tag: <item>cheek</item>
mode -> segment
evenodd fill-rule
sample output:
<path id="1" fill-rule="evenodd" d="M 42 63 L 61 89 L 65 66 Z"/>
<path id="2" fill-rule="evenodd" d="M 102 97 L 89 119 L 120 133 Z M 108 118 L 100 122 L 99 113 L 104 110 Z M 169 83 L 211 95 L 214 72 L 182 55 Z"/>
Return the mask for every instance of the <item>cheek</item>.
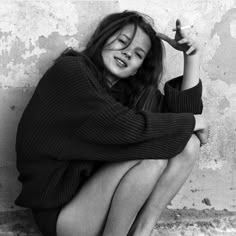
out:
<path id="1" fill-rule="evenodd" d="M 102 56 L 103 60 L 109 60 L 110 57 L 111 59 L 113 51 L 108 49 L 106 50 L 105 48 L 102 52 Z"/>
<path id="2" fill-rule="evenodd" d="M 141 61 L 136 61 L 138 62 L 134 63 L 133 69 L 136 70 L 137 70 L 142 66 L 143 62 L 144 61 L 139 62 Z"/>
<path id="3" fill-rule="evenodd" d="M 102 52 L 102 56 L 103 62 L 106 66 L 109 61 L 109 54 L 107 50 L 103 50 Z"/>

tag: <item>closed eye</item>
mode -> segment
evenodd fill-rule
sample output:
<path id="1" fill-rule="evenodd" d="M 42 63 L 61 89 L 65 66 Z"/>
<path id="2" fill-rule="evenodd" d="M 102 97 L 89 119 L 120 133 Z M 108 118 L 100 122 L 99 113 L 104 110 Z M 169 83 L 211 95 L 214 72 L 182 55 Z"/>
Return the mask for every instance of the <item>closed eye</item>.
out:
<path id="1" fill-rule="evenodd" d="M 118 41 L 125 45 L 128 43 L 122 39 L 118 39 Z"/>
<path id="2" fill-rule="evenodd" d="M 138 53 L 135 54 L 141 59 L 143 59 L 142 55 Z"/>

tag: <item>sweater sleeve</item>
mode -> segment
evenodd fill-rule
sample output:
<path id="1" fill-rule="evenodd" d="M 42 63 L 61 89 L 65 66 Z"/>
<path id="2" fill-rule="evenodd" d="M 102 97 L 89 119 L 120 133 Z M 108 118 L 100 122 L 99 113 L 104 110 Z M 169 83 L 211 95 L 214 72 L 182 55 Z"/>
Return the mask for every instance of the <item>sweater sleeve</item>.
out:
<path id="1" fill-rule="evenodd" d="M 183 150 L 192 134 L 195 124 L 195 120 L 193 114 L 189 113 L 155 113 L 142 111 L 138 112 L 123 105 L 112 98 L 100 84 L 85 62 L 79 57 L 72 57 L 63 59 L 57 63 L 48 74 L 49 78 L 45 84 L 42 83 L 39 90 L 40 97 L 45 99 L 45 103 L 49 104 L 47 117 L 51 117 L 53 128 L 60 127 L 66 131 L 69 138 L 62 143 L 63 148 L 59 158 L 66 159 L 95 160 L 122 160 L 152 158 L 172 158 Z"/>
<path id="2" fill-rule="evenodd" d="M 180 89 L 183 77 L 184 76 L 180 76 L 178 77 L 173 79 L 169 81 L 165 84 L 164 91 L 165 92 L 164 101 L 166 108 L 167 112 L 188 112 L 196 114 L 201 114 L 202 112 L 203 107 L 202 100 L 201 95 L 202 97 L 202 83 L 199 79 L 199 83 L 195 86 L 191 88 L 184 90 L 181 91 Z"/>
<path id="3" fill-rule="evenodd" d="M 109 149 L 107 145 L 112 145 L 113 150 L 122 146 L 132 145 L 141 147 L 143 145 L 150 148 L 156 146 L 163 145 L 164 140 L 166 148 L 175 151 L 166 155 L 169 157 L 174 156 L 179 149 L 183 149 L 191 136 L 195 125 L 195 120 L 193 114 L 189 113 L 163 113 L 139 112 L 124 106 L 111 97 L 100 85 L 95 77 L 88 68 L 87 64 L 82 60 L 76 57 L 62 61 L 55 66 L 52 76 L 58 80 L 54 82 L 56 84 L 54 88 L 57 92 L 56 96 L 59 100 L 55 104 L 60 107 L 60 110 L 68 111 L 66 117 L 74 117 L 73 122 L 63 120 L 71 126 L 73 125 L 70 142 L 67 144 L 71 147 L 65 150 L 73 150 L 72 146 L 76 146 L 76 142 L 80 142 L 80 149 L 88 144 L 94 144 L 90 147 L 105 148 Z M 76 104 L 74 109 L 72 103 Z M 75 118 L 77 121 L 77 125 L 75 125 Z"/>

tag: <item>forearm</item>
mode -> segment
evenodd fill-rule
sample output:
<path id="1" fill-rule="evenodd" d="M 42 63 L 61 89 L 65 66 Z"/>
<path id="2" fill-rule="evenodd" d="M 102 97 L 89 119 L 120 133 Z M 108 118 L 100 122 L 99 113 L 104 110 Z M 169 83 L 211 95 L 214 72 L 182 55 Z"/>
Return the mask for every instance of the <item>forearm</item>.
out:
<path id="1" fill-rule="evenodd" d="M 185 90 L 191 88 L 195 86 L 199 83 L 199 52 L 197 52 L 193 55 L 186 55 L 184 52 L 184 68 L 183 79 L 181 87 L 181 90 Z"/>

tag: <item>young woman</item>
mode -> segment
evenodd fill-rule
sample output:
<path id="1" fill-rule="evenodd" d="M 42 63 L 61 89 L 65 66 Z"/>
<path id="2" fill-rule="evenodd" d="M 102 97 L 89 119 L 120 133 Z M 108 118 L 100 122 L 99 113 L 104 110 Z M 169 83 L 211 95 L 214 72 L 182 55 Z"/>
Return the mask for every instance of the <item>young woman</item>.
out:
<path id="1" fill-rule="evenodd" d="M 149 236 L 156 222 L 165 208 L 182 186 L 189 175 L 199 154 L 200 145 L 207 142 L 208 126 L 202 115 L 202 102 L 201 98 L 202 86 L 199 77 L 199 52 L 194 42 L 186 38 L 181 29 L 180 21 L 176 21 L 176 34 L 174 39 L 154 31 L 146 16 L 131 10 L 108 15 L 99 25 L 83 52 L 67 49 L 41 79 L 32 97 L 23 114 L 18 127 L 16 143 L 17 166 L 20 173 L 19 179 L 22 183 L 22 190 L 16 201 L 18 205 L 30 208 L 42 234 L 50 236 L 123 236 L 127 235 L 142 236 Z M 165 96 L 159 91 L 158 86 L 163 70 L 163 45 L 161 40 L 165 40 L 174 48 L 183 52 L 184 58 L 184 75 L 167 82 L 164 88 Z"/>

